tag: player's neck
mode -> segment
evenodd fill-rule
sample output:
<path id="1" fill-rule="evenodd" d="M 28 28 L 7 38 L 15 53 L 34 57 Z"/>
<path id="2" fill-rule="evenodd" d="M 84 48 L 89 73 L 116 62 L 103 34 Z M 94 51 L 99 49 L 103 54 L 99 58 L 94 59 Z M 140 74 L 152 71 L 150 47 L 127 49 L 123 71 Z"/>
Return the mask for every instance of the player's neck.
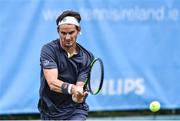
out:
<path id="1" fill-rule="evenodd" d="M 76 43 L 71 46 L 63 46 L 61 42 L 60 43 L 61 46 L 67 53 L 72 54 L 77 54 L 79 51 L 79 47 L 77 45 L 77 43 Z"/>

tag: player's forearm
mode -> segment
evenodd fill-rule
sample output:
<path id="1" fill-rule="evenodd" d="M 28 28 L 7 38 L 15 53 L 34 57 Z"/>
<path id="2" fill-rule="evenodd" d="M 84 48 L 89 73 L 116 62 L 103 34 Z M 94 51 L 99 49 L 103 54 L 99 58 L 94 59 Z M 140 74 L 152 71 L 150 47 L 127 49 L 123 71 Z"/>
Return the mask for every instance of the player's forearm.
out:
<path id="1" fill-rule="evenodd" d="M 80 94 L 78 93 L 82 94 L 83 86 L 82 88 L 83 84 L 84 83 L 79 82 L 78 81 L 77 86 L 72 84 L 66 83 L 68 82 L 63 82 L 63 80 L 59 80 L 58 77 L 58 73 L 57 69 L 43 69 L 45 77 L 47 81 L 48 85 L 50 89 L 50 90 L 61 93 L 66 94 Z"/>
<path id="2" fill-rule="evenodd" d="M 61 87 L 63 83 L 63 81 L 56 79 L 52 80 L 48 80 L 49 83 L 48 83 L 50 90 L 61 93 L 62 91 L 61 92 Z"/>
<path id="3" fill-rule="evenodd" d="M 62 93 L 61 89 L 63 82 L 63 81 L 58 79 L 58 70 L 56 69 L 43 69 L 44 75 L 47 81 L 48 85 L 50 89 L 51 90 L 57 92 Z"/>
<path id="4" fill-rule="evenodd" d="M 65 82 L 64 82 L 61 80 L 57 80 L 59 79 L 51 81 L 50 82 L 52 83 L 49 83 L 49 86 L 51 90 L 57 92 L 65 94 L 72 94 L 79 95 L 83 96 L 83 88 L 81 84 L 80 85 L 76 85 Z"/>

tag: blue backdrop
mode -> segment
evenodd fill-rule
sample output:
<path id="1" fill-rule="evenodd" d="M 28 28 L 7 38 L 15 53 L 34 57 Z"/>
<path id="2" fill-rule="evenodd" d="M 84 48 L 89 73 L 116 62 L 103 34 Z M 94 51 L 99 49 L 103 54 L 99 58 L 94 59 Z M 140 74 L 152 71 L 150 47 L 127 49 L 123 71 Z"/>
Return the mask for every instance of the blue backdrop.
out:
<path id="1" fill-rule="evenodd" d="M 83 34 L 78 37 L 78 42 L 91 51 L 98 57 L 103 59 L 105 66 L 105 80 L 103 88 L 100 95 L 96 96 L 89 96 L 87 100 L 90 106 L 90 111 L 103 110 L 119 110 L 142 109 L 147 109 L 149 104 L 153 100 L 159 100 L 163 109 L 169 109 L 180 108 L 180 95 L 178 94 L 180 87 L 180 26 L 180 1 L 176 0 L 163 0 L 159 1 L 155 0 L 116 0 L 112 1 L 104 0 L 0 0 L 0 67 L 1 71 L 0 76 L 0 114 L 19 113 L 32 113 L 37 112 L 38 93 L 40 84 L 40 71 L 39 58 L 42 45 L 54 39 L 58 38 L 55 21 L 57 16 L 64 10 L 69 9 L 77 10 L 81 13 L 82 19 L 81 25 Z"/>

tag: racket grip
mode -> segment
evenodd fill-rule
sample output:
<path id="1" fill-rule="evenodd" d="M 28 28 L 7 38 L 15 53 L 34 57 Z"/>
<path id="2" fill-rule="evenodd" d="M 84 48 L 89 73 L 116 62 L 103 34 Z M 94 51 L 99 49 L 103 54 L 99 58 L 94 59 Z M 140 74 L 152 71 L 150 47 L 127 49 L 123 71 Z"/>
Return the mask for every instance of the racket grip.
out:
<path id="1" fill-rule="evenodd" d="M 84 85 L 83 89 L 84 93 L 86 91 L 88 91 L 87 86 L 88 85 Z"/>

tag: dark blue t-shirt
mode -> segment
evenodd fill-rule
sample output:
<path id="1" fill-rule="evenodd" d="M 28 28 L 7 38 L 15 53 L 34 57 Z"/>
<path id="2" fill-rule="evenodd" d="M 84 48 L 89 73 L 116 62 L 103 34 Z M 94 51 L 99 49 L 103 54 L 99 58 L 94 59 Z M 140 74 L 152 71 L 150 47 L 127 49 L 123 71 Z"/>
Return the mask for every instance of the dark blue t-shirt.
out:
<path id="1" fill-rule="evenodd" d="M 58 69 L 58 79 L 63 80 L 61 81 L 67 82 L 72 84 L 76 84 L 77 81 L 85 81 L 87 77 L 90 66 L 91 61 L 94 59 L 93 55 L 79 44 L 76 44 L 79 46 L 80 50 L 78 54 L 73 56 L 69 59 L 67 53 L 60 45 L 60 40 L 58 39 L 47 44 L 42 47 L 40 59 L 41 71 L 41 80 L 40 93 L 40 97 L 38 107 L 40 112 L 48 116 L 52 119 L 66 119 L 75 111 L 81 111 L 78 113 L 83 113 L 86 115 L 88 112 L 88 106 L 85 102 L 81 104 L 78 104 L 72 101 L 72 99 L 71 95 L 59 93 L 52 91 L 49 87 L 43 73 L 43 69 L 54 69 L 54 68 Z"/>

